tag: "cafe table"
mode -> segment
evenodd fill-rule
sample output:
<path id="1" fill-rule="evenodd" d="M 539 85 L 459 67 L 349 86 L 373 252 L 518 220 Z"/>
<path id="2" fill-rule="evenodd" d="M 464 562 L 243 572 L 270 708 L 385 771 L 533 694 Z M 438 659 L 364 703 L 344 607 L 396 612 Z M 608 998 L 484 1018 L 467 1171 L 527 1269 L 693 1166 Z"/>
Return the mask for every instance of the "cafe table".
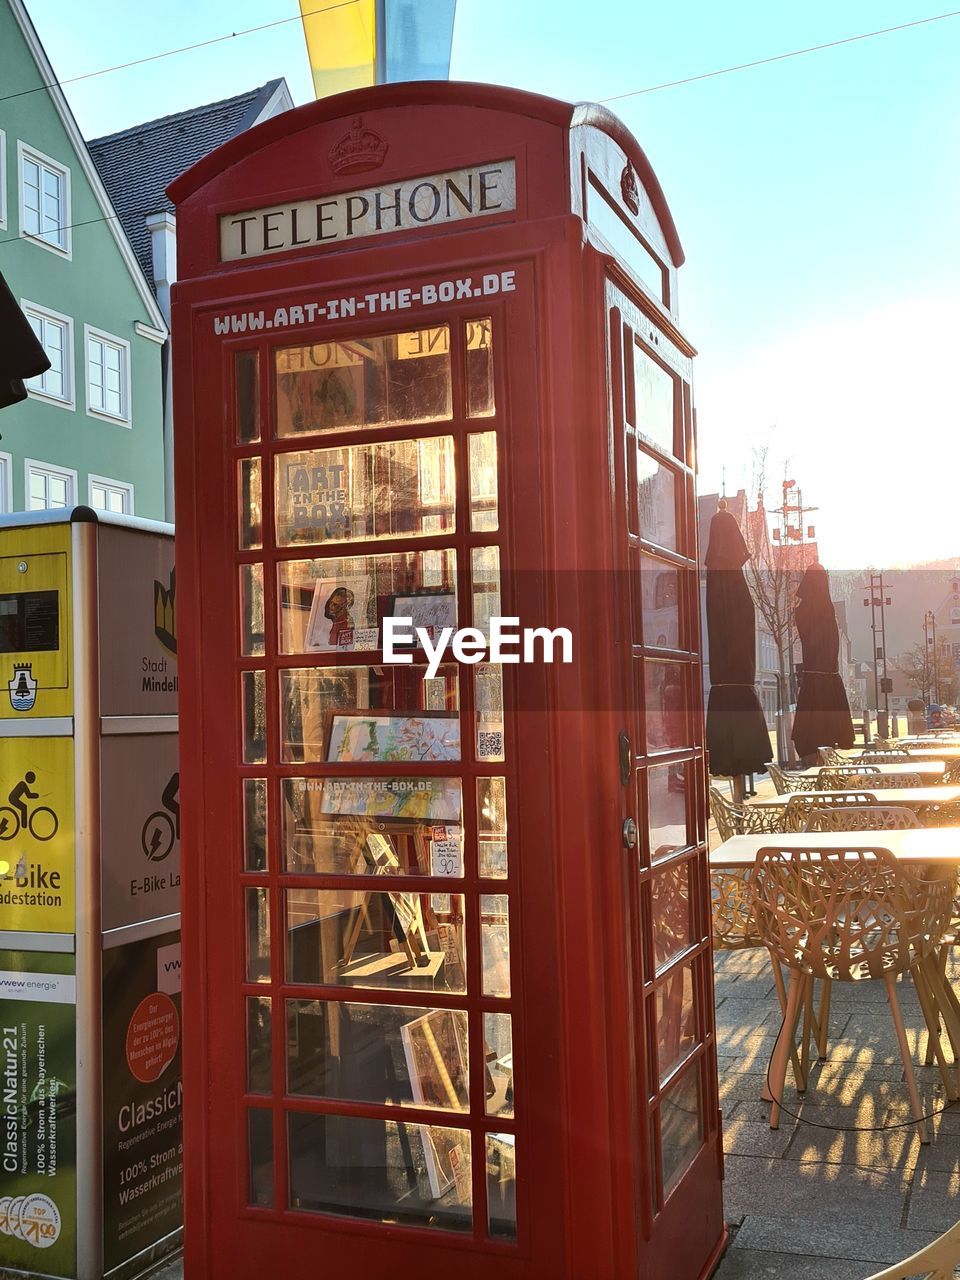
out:
<path id="1" fill-rule="evenodd" d="M 937 759 L 951 762 L 960 758 L 960 745 L 954 744 L 908 744 L 909 750 L 907 759 Z"/>
<path id="2" fill-rule="evenodd" d="M 936 812 L 945 808 L 960 805 L 960 785 L 942 785 L 899 788 L 877 788 L 872 791 L 869 785 L 856 788 L 858 793 L 865 793 L 875 797 L 871 803 L 881 806 L 908 807 L 916 811 L 922 820 L 930 810 Z M 831 798 L 846 795 L 844 791 L 830 790 L 812 790 L 754 799 L 746 804 L 747 809 L 756 808 L 770 810 L 775 808 L 784 809 L 792 795 L 802 796 L 805 801 L 814 801 L 819 797 Z"/>
<path id="3" fill-rule="evenodd" d="M 929 783 L 935 783 L 943 774 L 947 764 L 941 757 L 934 760 L 917 760 L 909 758 L 894 762 L 864 765 L 863 773 L 868 775 L 877 772 L 881 774 L 902 774 L 906 773 L 917 774 Z M 800 777 L 819 777 L 823 770 L 832 771 L 838 767 L 849 772 L 854 772 L 855 761 L 851 761 L 843 766 L 831 766 L 817 765 L 800 771 Z"/>
<path id="4" fill-rule="evenodd" d="M 760 849 L 772 848 L 784 851 L 818 849 L 845 850 L 880 848 L 889 850 L 897 860 L 906 864 L 960 864 L 960 828 L 916 828 L 903 830 L 754 834 L 733 836 L 711 851 L 709 857 L 710 870 L 733 870 L 753 867 Z"/>

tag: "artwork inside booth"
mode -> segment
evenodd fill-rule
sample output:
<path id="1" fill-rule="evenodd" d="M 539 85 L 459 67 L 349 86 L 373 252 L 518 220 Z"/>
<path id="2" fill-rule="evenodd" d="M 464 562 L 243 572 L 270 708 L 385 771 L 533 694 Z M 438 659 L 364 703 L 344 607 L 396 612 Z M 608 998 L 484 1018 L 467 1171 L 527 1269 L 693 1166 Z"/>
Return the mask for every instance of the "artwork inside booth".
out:
<path id="1" fill-rule="evenodd" d="M 458 716 L 434 712 L 425 712 L 415 716 L 363 713 L 333 716 L 328 749 L 328 761 L 333 762 L 430 762 L 458 760 L 460 756 L 460 728 Z"/>
<path id="2" fill-rule="evenodd" d="M 276 512 L 278 545 L 284 546 L 306 543 L 316 544 L 449 533 L 455 529 L 455 477 L 453 437 L 441 436 L 415 440 L 390 441 L 279 454 L 276 460 Z"/>
<path id="3" fill-rule="evenodd" d="M 378 630 L 365 625 L 367 614 L 367 596 L 370 584 L 367 576 L 319 578 L 315 583 L 303 648 L 309 652 L 377 648 Z"/>

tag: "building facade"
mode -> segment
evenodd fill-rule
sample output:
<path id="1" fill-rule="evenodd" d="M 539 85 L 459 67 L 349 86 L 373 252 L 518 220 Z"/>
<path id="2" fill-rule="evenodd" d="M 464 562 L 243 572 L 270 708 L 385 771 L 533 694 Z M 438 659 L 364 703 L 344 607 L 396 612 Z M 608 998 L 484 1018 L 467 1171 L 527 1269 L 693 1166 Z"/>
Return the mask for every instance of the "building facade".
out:
<path id="1" fill-rule="evenodd" d="M 51 369 L 28 383 L 28 399 L 5 411 L 0 449 L 0 507 L 3 511 L 66 507 L 85 504 L 106 510 L 162 519 L 165 511 L 162 400 L 162 347 L 168 333 L 163 316 L 120 223 L 49 62 L 21 0 L 0 0 L 0 47 L 3 64 L 3 93 L 0 97 L 0 269 L 51 360 Z"/>

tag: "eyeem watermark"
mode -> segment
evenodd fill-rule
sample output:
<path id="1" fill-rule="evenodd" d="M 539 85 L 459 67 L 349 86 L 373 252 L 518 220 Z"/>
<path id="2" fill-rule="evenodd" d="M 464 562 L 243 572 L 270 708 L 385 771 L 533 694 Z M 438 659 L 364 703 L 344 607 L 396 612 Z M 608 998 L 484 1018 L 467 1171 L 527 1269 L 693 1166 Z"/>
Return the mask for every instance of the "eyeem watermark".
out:
<path id="1" fill-rule="evenodd" d="M 485 662 L 501 664 L 572 662 L 573 640 L 571 631 L 563 626 L 552 630 L 544 627 L 521 628 L 519 617 L 492 616 L 489 620 L 489 633 L 475 627 L 457 629 L 414 626 L 411 617 L 387 617 L 383 618 L 383 658 L 386 663 L 409 664 L 413 662 L 412 646 L 417 641 L 429 660 L 424 678 L 434 678 L 448 649 L 458 662 L 473 665 Z M 554 654 L 559 644 L 559 660 Z"/>

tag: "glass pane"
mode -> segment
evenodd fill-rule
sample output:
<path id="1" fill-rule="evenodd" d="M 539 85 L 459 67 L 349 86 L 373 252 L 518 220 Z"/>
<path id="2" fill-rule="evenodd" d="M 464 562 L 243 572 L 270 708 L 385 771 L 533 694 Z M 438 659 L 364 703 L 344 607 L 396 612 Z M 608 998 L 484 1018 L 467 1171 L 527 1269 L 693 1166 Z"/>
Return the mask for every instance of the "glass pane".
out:
<path id="1" fill-rule="evenodd" d="M 462 807 L 461 782 L 456 778 L 384 778 L 282 779 L 282 834 L 285 870 L 299 874 L 426 876 L 440 874 L 463 876 L 461 811 Z"/>
<path id="2" fill-rule="evenodd" d="M 387 763 L 392 762 L 428 763 L 459 760 L 461 753 L 457 665 L 441 666 L 429 684 L 424 678 L 426 666 L 388 666 L 287 669 L 280 671 L 282 758 L 285 762 Z M 443 708 L 435 710 L 423 706 L 428 699 Z"/>
<path id="3" fill-rule="evenodd" d="M 483 1016 L 485 1063 L 485 1113 L 491 1116 L 512 1117 L 514 1113 L 514 1098 L 512 1048 L 512 1018 L 509 1013 L 485 1012 Z"/>
<path id="4" fill-rule="evenodd" d="M 515 1241 L 517 1237 L 516 1212 L 516 1179 L 515 1136 L 511 1134 L 486 1134 L 486 1162 L 489 1235 L 496 1239 Z"/>
<path id="5" fill-rule="evenodd" d="M 382 1104 L 411 1105 L 463 1112 L 469 1111 L 468 1017 L 465 1011 L 326 1001 L 288 1000 L 287 1005 L 288 1087 L 291 1094 Z"/>
<path id="6" fill-rule="evenodd" d="M 463 960 L 463 897 L 459 895 L 429 895 L 406 891 L 375 891 L 364 888 L 329 890 L 295 889 L 286 890 L 287 952 L 287 975 L 289 982 L 373 989 L 464 993 L 466 984 Z"/>
<path id="7" fill-rule="evenodd" d="M 276 459 L 276 505 L 277 539 L 280 546 L 416 536 L 449 532 L 455 528 L 455 468 L 452 436 L 420 440 L 409 440 L 282 454 Z"/>
<path id="8" fill-rule="evenodd" d="M 645 352 L 638 344 L 634 350 L 634 364 L 637 428 L 668 453 L 674 453 L 674 410 L 675 388 L 674 378 Z"/>
<path id="9" fill-rule="evenodd" d="M 469 435 L 470 519 L 470 529 L 475 532 L 497 531 L 498 527 L 498 496 L 497 441 L 496 433 L 492 431 Z"/>
<path id="10" fill-rule="evenodd" d="M 641 450 L 635 452 L 637 470 L 639 533 L 643 539 L 669 550 L 678 551 L 676 473 Z"/>
<path id="11" fill-rule="evenodd" d="M 252 872 L 266 871 L 268 866 L 267 849 L 267 779 L 245 778 L 243 782 L 244 828 L 244 870 Z"/>
<path id="12" fill-rule="evenodd" d="M 379 648 L 383 617 L 410 616 L 415 625 L 435 625 L 426 614 L 431 609 L 443 624 L 457 626 L 456 579 L 456 552 L 441 549 L 422 552 L 409 552 L 359 557 L 279 562 L 280 647 L 283 653 L 368 650 Z"/>
<path id="13" fill-rule="evenodd" d="M 237 438 L 239 443 L 248 443 L 259 441 L 261 433 L 260 426 L 259 352 L 238 352 L 235 357 L 235 382 L 236 394 Z"/>
<path id="14" fill-rule="evenodd" d="M 479 875 L 486 878 L 501 879 L 508 877 L 508 866 L 506 798 L 505 777 L 478 777 L 476 781 Z"/>
<path id="15" fill-rule="evenodd" d="M 114 513 L 121 514 L 125 512 L 126 508 L 126 492 L 122 490 L 111 489 L 108 500 L 108 509 Z"/>
<path id="16" fill-rule="evenodd" d="M 692 964 L 686 964 L 675 971 L 660 984 L 653 996 L 659 1080 L 661 1084 L 681 1062 L 685 1060 L 697 1045 L 696 1015 Z"/>
<path id="17" fill-rule="evenodd" d="M 649 751 L 668 750 L 688 745 L 687 721 L 689 708 L 686 690 L 686 669 L 678 664 L 647 660 L 644 665 L 646 744 Z"/>
<path id="18" fill-rule="evenodd" d="M 475 547 L 471 549 L 472 598 L 472 625 L 488 634 L 490 617 L 501 614 L 500 587 L 500 567 L 499 548 L 495 546 Z"/>
<path id="19" fill-rule="evenodd" d="M 507 895 L 480 895 L 482 966 L 482 993 L 487 997 L 509 998 L 511 993 L 509 924 L 509 901 Z"/>
<path id="20" fill-rule="evenodd" d="M 51 368 L 44 373 L 42 381 L 43 390 L 48 394 L 62 399 L 66 398 L 64 379 L 62 371 L 54 366 L 55 362 L 51 361 Z"/>
<path id="21" fill-rule="evenodd" d="M 483 762 L 502 762 L 504 758 L 504 732 L 502 667 L 498 664 L 483 663 L 476 666 L 474 670 L 476 736 L 476 759 Z"/>
<path id="22" fill-rule="evenodd" d="M 653 949 L 655 967 L 658 972 L 691 944 L 690 905 L 690 861 L 668 867 L 653 876 L 651 885 Z"/>
<path id="23" fill-rule="evenodd" d="M 270 928 L 268 890 L 264 888 L 249 888 L 244 889 L 246 907 L 247 939 L 246 982 L 270 982 Z"/>
<path id="24" fill-rule="evenodd" d="M 94 508 L 105 511 L 107 503 L 107 494 L 104 487 L 96 485 L 91 485 L 91 501 Z"/>
<path id="25" fill-rule="evenodd" d="M 67 506 L 68 492 L 67 481 L 62 477 L 50 475 L 49 480 L 50 508 L 63 508 Z"/>
<path id="26" fill-rule="evenodd" d="M 462 1231 L 472 1230 L 472 1181 L 469 1131 L 385 1120 L 332 1115 L 289 1113 L 290 1206 L 295 1209 L 336 1214 L 396 1224 Z"/>
<path id="27" fill-rule="evenodd" d="M 640 587 L 642 636 L 644 645 L 677 649 L 681 647 L 680 624 L 680 591 L 681 571 L 643 554 L 640 558 Z"/>
<path id="28" fill-rule="evenodd" d="M 466 322 L 466 358 L 467 412 L 470 417 L 490 416 L 495 412 L 492 346 L 492 320 L 486 317 Z"/>
<path id="29" fill-rule="evenodd" d="M 262 508 L 261 463 L 259 458 L 241 460 L 239 464 L 239 509 L 240 545 L 242 549 L 253 549 L 262 547 Z"/>
<path id="30" fill-rule="evenodd" d="M 248 1142 L 249 1148 L 248 1171 L 248 1196 L 250 1205 L 272 1207 L 274 1200 L 273 1131 L 273 1113 L 266 1109 L 249 1109 L 248 1114 Z"/>
<path id="31" fill-rule="evenodd" d="M 266 687 L 264 671 L 246 671 L 241 673 L 243 717 L 243 762 L 247 764 L 258 764 L 266 762 Z"/>
<path id="32" fill-rule="evenodd" d="M 449 329 L 445 326 L 379 336 L 280 349 L 275 353 L 277 396 L 277 436 L 436 421 L 451 417 L 452 405 Z"/>
<path id="33" fill-rule="evenodd" d="M 247 1023 L 247 1091 L 251 1093 L 269 1094 L 272 1090 L 271 1033 L 271 998 L 264 996 L 246 997 Z"/>
<path id="34" fill-rule="evenodd" d="M 241 651 L 244 656 L 263 656 L 265 640 L 264 593 L 264 572 L 262 564 L 248 564 L 240 566 L 241 642 Z"/>
<path id="35" fill-rule="evenodd" d="M 676 1185 L 701 1146 L 701 1105 L 699 1075 L 699 1067 L 695 1066 L 663 1096 L 660 1107 L 660 1118 L 663 1188 L 665 1198 Z"/>
<path id="36" fill-rule="evenodd" d="M 46 509 L 46 477 L 41 473 L 31 470 L 29 478 L 30 488 L 31 509 Z"/>
<path id="37" fill-rule="evenodd" d="M 653 766 L 647 770 L 647 813 L 650 855 L 652 860 L 664 857 L 678 849 L 686 847 L 689 842 L 687 830 L 687 799 L 688 782 L 692 776 L 692 768 L 688 762 Z"/>

